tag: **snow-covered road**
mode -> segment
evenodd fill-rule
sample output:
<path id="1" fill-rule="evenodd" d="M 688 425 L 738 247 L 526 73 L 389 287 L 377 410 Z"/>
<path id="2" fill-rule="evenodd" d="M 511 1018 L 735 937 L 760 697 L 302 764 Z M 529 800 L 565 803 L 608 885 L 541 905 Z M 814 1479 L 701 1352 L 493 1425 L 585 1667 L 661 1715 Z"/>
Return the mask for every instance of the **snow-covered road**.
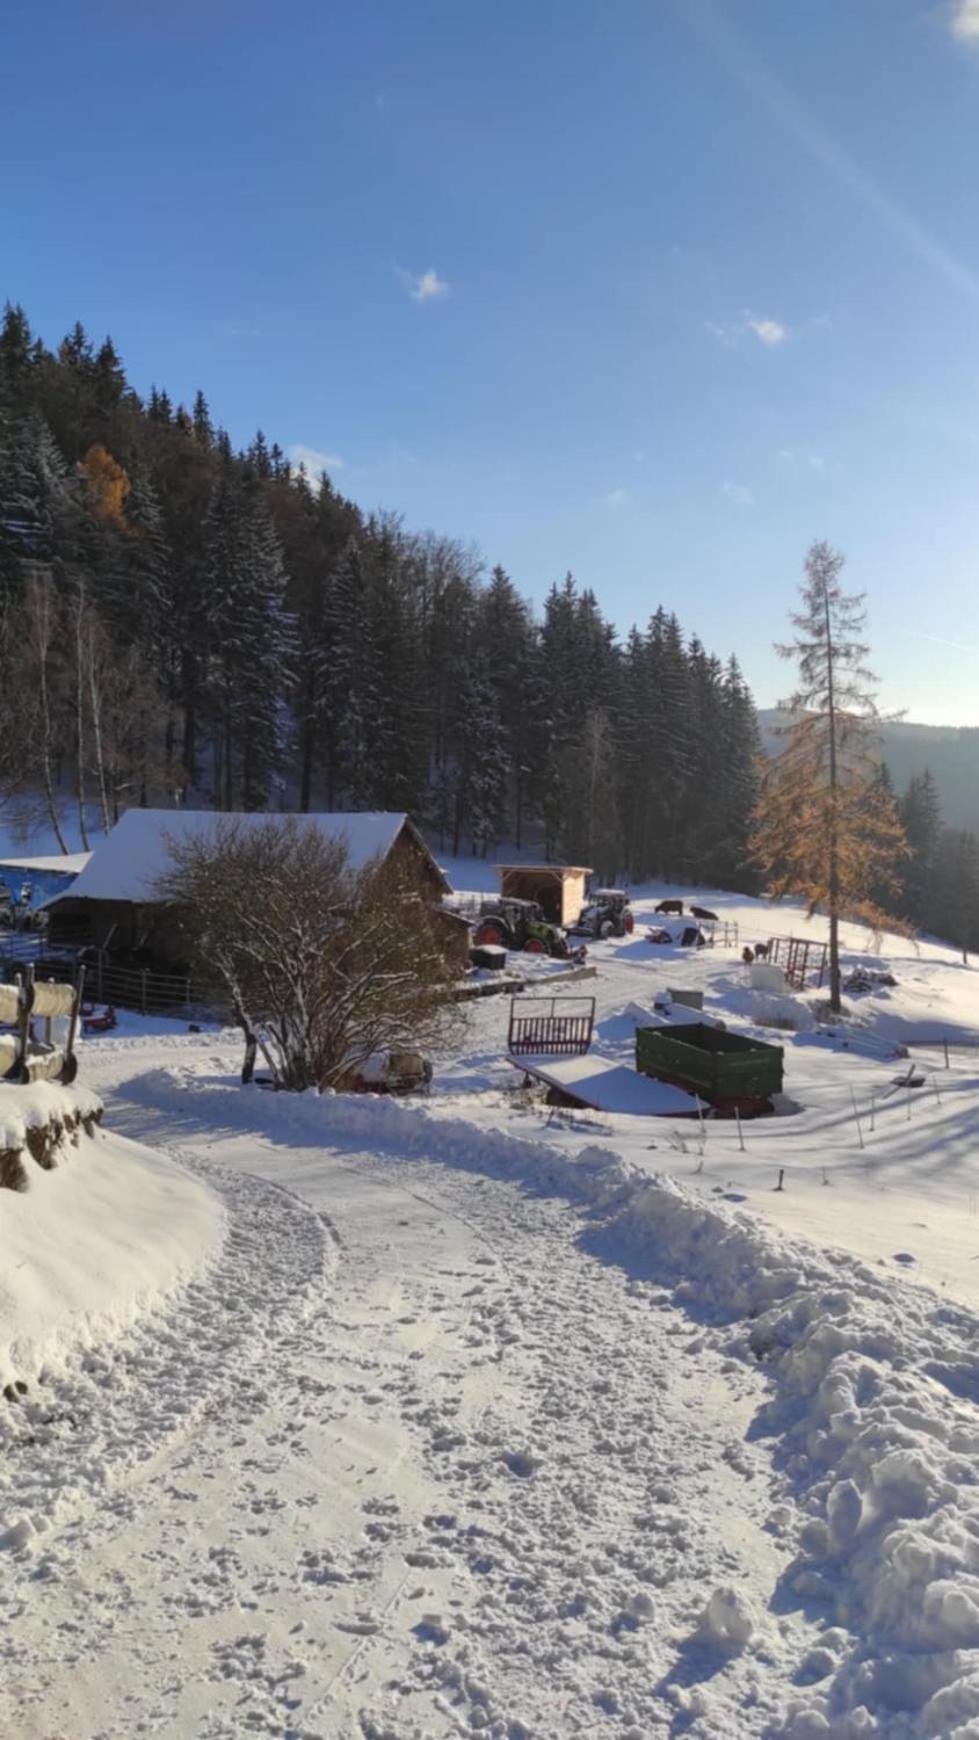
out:
<path id="1" fill-rule="evenodd" d="M 216 1740 L 252 1734 L 311 1740 L 529 1740 L 643 1740 L 658 1734 L 707 1740 L 979 1740 L 979 1165 L 978 990 L 948 950 L 888 942 L 896 980 L 836 1036 L 812 1033 L 813 1012 L 798 998 L 757 1006 L 734 953 L 663 959 L 642 942 L 597 944 L 595 1056 L 624 1063 L 663 983 L 703 990 L 709 1012 L 783 1041 L 791 1114 L 738 1128 L 549 1110 L 505 1066 L 505 1000 L 478 1005 L 464 1051 L 438 1062 L 435 1094 L 421 1106 L 349 1096 L 276 1096 L 237 1086 L 235 1039 L 131 1019 L 113 1039 L 85 1043 L 82 1077 L 106 1098 L 106 1145 L 51 1174 L 25 1203 L 59 1214 L 104 1202 L 107 1241 L 127 1251 L 126 1298 L 71 1350 L 67 1334 L 48 1381 L 0 1412 L 0 1733 L 18 1740 Z M 928 1025 L 959 1039 L 913 1098 L 889 1042 Z M 196 1226 L 182 1281 L 165 1202 Z M 134 1252 L 152 1252 L 156 1283 L 140 1297 Z M 740 901 L 734 920 L 761 928 L 767 915 Z"/>
<path id="2" fill-rule="evenodd" d="M 637 1739 L 689 1723 L 730 1737 L 763 1733 L 787 1663 L 802 1653 L 802 1620 L 764 1621 L 744 1650 L 741 1628 L 766 1609 L 786 1555 L 764 1526 L 777 1496 L 765 1446 L 745 1444 L 745 1430 L 765 1396 L 762 1375 L 723 1356 L 661 1288 L 585 1249 L 586 1217 L 565 1201 L 433 1164 L 228 1135 L 188 1140 L 187 1121 L 150 1102 L 144 1077 L 132 1099 L 122 1085 L 108 1113 L 117 1128 L 178 1151 L 223 1192 L 233 1232 L 224 1260 L 175 1306 L 23 1414 L 21 1443 L 6 1454 L 3 1480 L 60 1492 L 49 1535 L 3 1565 L 0 1731 L 39 1740 L 100 1735 L 380 1737 L 606 1735 Z M 702 1630 L 706 1603 L 723 1586 L 738 1593 Z"/>

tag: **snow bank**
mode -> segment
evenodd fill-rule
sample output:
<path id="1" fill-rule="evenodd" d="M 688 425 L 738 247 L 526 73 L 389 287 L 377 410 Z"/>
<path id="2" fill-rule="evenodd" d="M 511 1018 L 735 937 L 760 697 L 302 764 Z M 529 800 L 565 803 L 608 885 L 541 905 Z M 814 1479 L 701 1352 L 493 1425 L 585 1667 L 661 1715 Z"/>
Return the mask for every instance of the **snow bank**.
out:
<path id="1" fill-rule="evenodd" d="M 83 1086 L 66 1087 L 52 1082 L 39 1082 L 23 1087 L 0 1085 L 0 1151 L 17 1152 L 31 1146 L 32 1132 L 51 1131 L 55 1142 L 81 1125 L 90 1125 L 102 1119 L 102 1102 L 98 1095 Z"/>
<path id="2" fill-rule="evenodd" d="M 218 1250 L 223 1239 L 224 1217 L 216 1195 L 167 1160 L 123 1138 L 99 1131 L 86 1135 L 83 1125 L 55 1149 L 55 1169 L 43 1169 L 24 1154 L 27 1190 L 0 1190 L 0 1388 L 17 1380 L 32 1383 L 68 1366 L 83 1349 L 99 1345 L 180 1286 Z M 36 1130 L 101 1112 L 101 1102 L 89 1090 L 41 1084 L 28 1089 L 0 1089 L 0 1145 L 23 1148 Z"/>
<path id="3" fill-rule="evenodd" d="M 748 1214 L 706 1201 L 672 1179 L 645 1175 L 611 1150 L 593 1146 L 574 1153 L 387 1100 L 238 1095 L 223 1089 L 222 1122 L 235 1103 L 245 1126 L 265 1125 L 309 1142 L 354 1144 L 517 1179 L 536 1190 L 553 1190 L 592 1208 L 595 1250 L 673 1286 L 674 1296 L 733 1356 L 762 1365 L 771 1378 L 771 1399 L 757 1426 L 804 1517 L 780 1600 L 826 1614 L 828 1648 L 815 1651 L 781 1729 L 786 1740 L 883 1735 L 909 1740 L 976 1740 L 979 1723 L 979 1318 L 855 1260 L 792 1243 Z M 142 1079 L 153 1097 L 218 1091 L 180 1070 Z M 736 1602 L 704 1615 L 710 1634 L 744 1629 Z"/>

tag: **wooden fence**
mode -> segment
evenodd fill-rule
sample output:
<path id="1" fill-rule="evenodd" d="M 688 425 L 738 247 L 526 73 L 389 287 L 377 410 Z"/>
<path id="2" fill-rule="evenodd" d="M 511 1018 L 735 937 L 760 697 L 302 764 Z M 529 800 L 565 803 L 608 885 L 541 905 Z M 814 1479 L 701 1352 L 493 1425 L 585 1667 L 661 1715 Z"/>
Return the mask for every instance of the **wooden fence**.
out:
<path id="1" fill-rule="evenodd" d="M 187 975 L 171 975 L 146 969 L 116 965 L 103 951 L 87 950 L 84 962 L 86 993 L 92 1000 L 145 1014 L 189 1015 L 208 1003 L 207 992 Z M 80 950 L 51 948 L 39 935 L 16 934 L 0 939 L 0 971 L 8 983 L 31 963 L 38 976 L 76 986 L 83 967 Z"/>

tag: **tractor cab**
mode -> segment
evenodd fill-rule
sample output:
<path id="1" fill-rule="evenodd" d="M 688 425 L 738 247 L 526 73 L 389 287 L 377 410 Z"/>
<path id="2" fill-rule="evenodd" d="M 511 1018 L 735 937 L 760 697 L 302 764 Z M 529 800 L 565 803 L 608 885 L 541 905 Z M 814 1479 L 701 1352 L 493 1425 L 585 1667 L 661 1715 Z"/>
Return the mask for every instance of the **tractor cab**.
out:
<path id="1" fill-rule="evenodd" d="M 582 910 L 574 929 L 576 933 L 603 940 L 613 936 L 622 937 L 634 931 L 634 917 L 631 907 L 629 894 L 623 890 L 612 888 L 600 888 L 592 891 L 588 903 Z"/>

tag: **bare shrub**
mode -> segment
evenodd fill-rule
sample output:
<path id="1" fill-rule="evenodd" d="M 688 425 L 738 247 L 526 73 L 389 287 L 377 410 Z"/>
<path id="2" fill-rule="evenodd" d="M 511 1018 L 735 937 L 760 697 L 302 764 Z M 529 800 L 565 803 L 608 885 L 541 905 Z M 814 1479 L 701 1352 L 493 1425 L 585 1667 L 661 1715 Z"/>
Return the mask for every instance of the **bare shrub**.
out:
<path id="1" fill-rule="evenodd" d="M 232 1015 L 241 1025 L 254 1027 L 278 1085 L 295 1090 L 338 1087 L 373 1054 L 394 1049 L 423 1050 L 446 1043 L 463 1018 L 449 991 L 449 976 L 434 916 L 421 888 L 409 873 L 381 863 L 354 872 L 344 843 L 330 839 L 303 818 L 287 817 L 245 827 L 231 818 L 196 838 L 170 841 L 171 867 L 159 886 L 163 897 L 175 907 L 191 955 L 222 988 Z"/>

